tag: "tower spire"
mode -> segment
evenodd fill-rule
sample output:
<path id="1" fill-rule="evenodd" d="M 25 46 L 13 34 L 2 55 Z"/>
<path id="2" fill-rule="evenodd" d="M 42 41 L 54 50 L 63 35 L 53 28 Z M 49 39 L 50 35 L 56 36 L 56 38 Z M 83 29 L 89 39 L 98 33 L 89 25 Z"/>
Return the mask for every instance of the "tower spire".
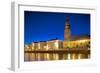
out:
<path id="1" fill-rule="evenodd" d="M 64 40 L 70 40 L 71 35 L 70 26 L 69 17 L 66 17 L 65 25 L 64 34 Z"/>
<path id="2" fill-rule="evenodd" d="M 66 17 L 66 22 L 69 22 L 69 17 Z"/>

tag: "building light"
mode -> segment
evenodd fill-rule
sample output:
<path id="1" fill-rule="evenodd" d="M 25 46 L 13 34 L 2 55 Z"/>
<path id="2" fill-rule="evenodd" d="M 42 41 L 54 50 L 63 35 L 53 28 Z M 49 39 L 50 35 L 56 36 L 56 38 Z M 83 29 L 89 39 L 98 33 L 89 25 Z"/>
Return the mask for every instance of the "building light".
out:
<path id="1" fill-rule="evenodd" d="M 76 59 L 76 54 L 72 54 L 72 59 Z"/>
<path id="2" fill-rule="evenodd" d="M 78 59 L 82 59 L 82 54 L 78 54 Z"/>
<path id="3" fill-rule="evenodd" d="M 49 50 L 49 46 L 47 44 L 46 49 L 47 50 Z"/>
<path id="4" fill-rule="evenodd" d="M 68 56 L 68 60 L 72 59 L 71 58 L 71 54 L 69 52 L 67 58 Z"/>
<path id="5" fill-rule="evenodd" d="M 34 42 L 33 41 L 32 46 L 34 46 Z"/>
<path id="6" fill-rule="evenodd" d="M 76 41 L 80 43 L 81 42 L 86 42 L 88 40 L 80 40 Z"/>
<path id="7" fill-rule="evenodd" d="M 42 47 L 45 49 L 48 47 L 46 46 Z"/>
<path id="8" fill-rule="evenodd" d="M 27 45 L 24 46 L 28 49 L 30 47 Z"/>
<path id="9" fill-rule="evenodd" d="M 48 53 L 46 55 L 48 61 L 50 58 L 50 57 Z"/>
<path id="10" fill-rule="evenodd" d="M 35 45 L 33 41 L 32 46 L 32 50 L 34 50 L 34 45 Z"/>
<path id="11" fill-rule="evenodd" d="M 38 49 L 40 49 L 40 43 L 38 43 Z"/>
<path id="12" fill-rule="evenodd" d="M 54 43 L 56 48 L 60 47 L 59 46 L 58 41 L 57 41 Z"/>

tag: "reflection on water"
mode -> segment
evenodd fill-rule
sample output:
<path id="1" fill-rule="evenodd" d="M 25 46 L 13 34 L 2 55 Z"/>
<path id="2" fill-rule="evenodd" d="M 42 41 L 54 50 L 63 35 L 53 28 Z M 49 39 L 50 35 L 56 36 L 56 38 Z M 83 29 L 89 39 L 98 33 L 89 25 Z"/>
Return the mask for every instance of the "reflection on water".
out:
<path id="1" fill-rule="evenodd" d="M 61 54 L 57 53 L 25 53 L 24 56 L 24 60 L 27 61 L 42 61 L 55 60 L 69 60 L 82 59 L 86 59 L 90 58 L 90 54 L 86 54 L 78 53 L 77 54 L 73 53 L 70 54 L 70 53 L 65 54 L 64 52 L 64 54 L 60 53 Z"/>

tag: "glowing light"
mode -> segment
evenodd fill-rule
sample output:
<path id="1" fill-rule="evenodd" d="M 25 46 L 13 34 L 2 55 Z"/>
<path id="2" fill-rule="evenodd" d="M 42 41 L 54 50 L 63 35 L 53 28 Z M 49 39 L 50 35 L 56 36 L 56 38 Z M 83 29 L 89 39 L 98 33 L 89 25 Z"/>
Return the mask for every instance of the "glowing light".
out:
<path id="1" fill-rule="evenodd" d="M 34 45 L 36 44 L 32 43 L 32 50 L 34 50 Z"/>
<path id="2" fill-rule="evenodd" d="M 59 46 L 58 41 L 55 42 L 55 47 L 58 48 Z"/>
<path id="3" fill-rule="evenodd" d="M 85 42 L 89 40 L 87 40 L 79 40 L 76 42 Z"/>
<path id="4" fill-rule="evenodd" d="M 59 59 L 59 55 L 57 54 L 55 54 L 55 60 L 58 60 Z"/>
<path id="5" fill-rule="evenodd" d="M 49 46 L 47 44 L 46 49 L 47 50 L 49 50 Z"/>
<path id="6" fill-rule="evenodd" d="M 28 49 L 30 47 L 27 45 L 24 46 Z"/>
<path id="7" fill-rule="evenodd" d="M 44 49 L 48 48 L 46 47 L 48 46 L 44 46 Z"/>
<path id="8" fill-rule="evenodd" d="M 37 58 L 38 56 L 38 60 L 42 59 L 41 58 L 41 54 L 39 52 Z"/>
<path id="9" fill-rule="evenodd" d="M 76 59 L 76 54 L 72 54 L 72 59 Z"/>
<path id="10" fill-rule="evenodd" d="M 78 59 L 82 59 L 82 54 L 78 54 Z"/>
<path id="11" fill-rule="evenodd" d="M 38 43 L 38 49 L 40 49 L 40 43 Z"/>
<path id="12" fill-rule="evenodd" d="M 71 58 L 71 54 L 68 54 L 68 60 L 72 59 Z"/>
<path id="13" fill-rule="evenodd" d="M 46 56 L 48 61 L 50 58 L 49 54 L 46 54 L 48 55 Z"/>
<path id="14" fill-rule="evenodd" d="M 35 45 L 33 41 L 32 46 L 34 46 Z"/>

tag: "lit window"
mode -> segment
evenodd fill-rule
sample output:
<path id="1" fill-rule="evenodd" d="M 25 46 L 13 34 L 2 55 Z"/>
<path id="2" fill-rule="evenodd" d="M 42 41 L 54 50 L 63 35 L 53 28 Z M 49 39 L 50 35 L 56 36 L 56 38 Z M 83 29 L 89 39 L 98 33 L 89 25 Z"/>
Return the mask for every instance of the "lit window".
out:
<path id="1" fill-rule="evenodd" d="M 38 43 L 38 49 L 40 49 L 40 43 Z"/>
<path id="2" fill-rule="evenodd" d="M 49 46 L 47 44 L 46 49 L 47 50 L 49 50 Z"/>
<path id="3" fill-rule="evenodd" d="M 34 43 L 32 43 L 32 46 L 34 46 Z"/>
<path id="4" fill-rule="evenodd" d="M 59 47 L 57 40 L 55 43 L 55 47 L 58 48 L 58 45 Z"/>

